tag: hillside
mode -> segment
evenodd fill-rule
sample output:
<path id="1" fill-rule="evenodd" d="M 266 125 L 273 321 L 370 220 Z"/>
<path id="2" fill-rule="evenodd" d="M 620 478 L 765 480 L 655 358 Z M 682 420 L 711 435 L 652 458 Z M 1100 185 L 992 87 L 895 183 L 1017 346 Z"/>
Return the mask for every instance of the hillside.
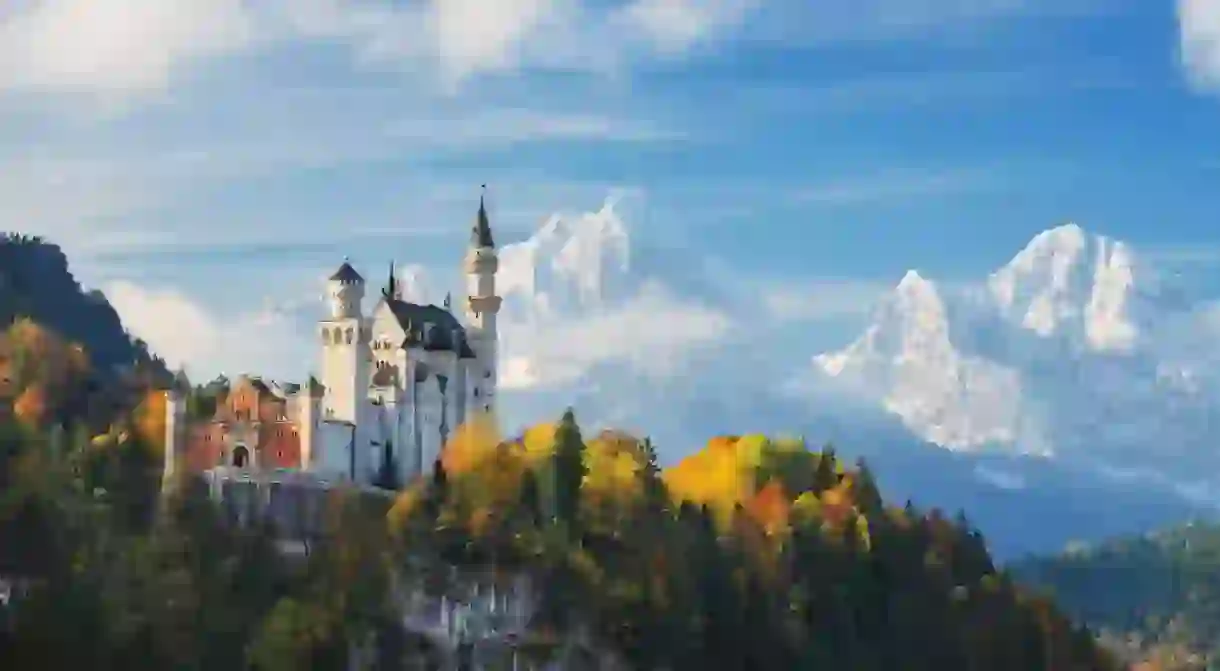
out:
<path id="1" fill-rule="evenodd" d="M 1029 559 L 1012 566 L 1017 579 L 1050 592 L 1070 615 L 1104 633 L 1113 643 L 1137 653 L 1156 653 L 1171 650 L 1191 650 L 1211 659 L 1220 659 L 1220 557 L 1220 524 L 1191 524 L 1144 536 L 1121 539 L 1047 558 Z"/>
<path id="2" fill-rule="evenodd" d="M 596 632 L 596 639 L 625 656 L 631 668 L 724 669 L 1099 669 L 1118 668 L 1094 646 L 1091 635 L 1058 615 L 1052 603 L 1021 593 L 993 564 L 981 536 L 963 520 L 884 504 L 866 465 L 847 466 L 832 451 L 812 452 L 802 442 L 754 436 L 719 437 L 671 468 L 657 472 L 654 445 L 614 431 L 584 439 L 570 414 L 557 424 L 538 425 L 516 439 L 499 443 L 488 430 L 467 426 L 446 449 L 438 478 L 410 489 L 391 513 L 392 528 L 416 531 L 413 540 L 441 544 L 436 551 L 451 558 L 489 556 L 539 572 L 559 600 L 543 612 L 553 626 L 578 620 Z M 545 559 L 548 540 L 565 540 L 562 560 Z M 438 524 L 457 536 L 425 539 Z"/>
<path id="3" fill-rule="evenodd" d="M 152 368 L 164 371 L 164 366 L 151 355 L 143 342 L 130 336 L 122 325 L 119 315 L 99 291 L 83 289 L 70 271 L 67 258 L 59 247 L 40 238 L 13 234 L 0 234 L 0 327 L 6 327 L 22 317 L 27 318 L 56 333 L 67 340 L 82 345 L 89 353 L 91 361 L 96 370 L 109 375 L 124 367 L 153 364 Z"/>
<path id="4" fill-rule="evenodd" d="M 124 410 L 135 406 L 143 389 L 168 383 L 169 374 L 163 362 L 148 351 L 145 344 L 127 334 L 116 312 L 100 292 L 83 290 L 70 271 L 66 257 L 58 247 L 40 239 L 11 234 L 0 235 L 0 415 L 14 410 L 31 425 L 85 423 L 92 431 L 106 427 Z"/>
<path id="5" fill-rule="evenodd" d="M 707 669 L 773 669 L 1117 671 L 1118 665 L 1048 601 L 1025 594 L 994 568 L 982 538 L 963 522 L 884 504 L 865 466 L 847 467 L 830 452 L 811 452 L 797 441 L 772 441 L 760 436 L 718 438 L 673 468 L 660 473 L 652 444 L 615 432 L 584 438 L 570 413 L 557 423 L 534 427 L 516 439 L 502 440 L 478 421 L 458 431 L 429 479 L 412 484 L 385 515 L 337 491 L 330 501 L 323 534 L 303 564 L 287 562 L 270 550 L 276 526 L 241 529 L 225 525 L 197 489 L 181 488 L 158 525 L 146 515 L 149 483 L 139 460 L 111 462 L 109 468 L 62 469 L 55 459 L 26 460 L 20 484 L 0 500 L 0 531 L 23 552 L 6 558 L 7 570 L 26 577 L 25 588 L 0 620 L 0 663 L 7 669 L 48 668 L 343 669 L 352 645 L 374 639 L 380 669 L 410 669 L 437 652 L 389 623 L 401 621 L 390 585 L 417 584 L 432 594 L 450 593 L 455 575 L 477 573 L 499 581 L 527 575 L 535 587 L 535 609 L 518 641 L 529 669 L 560 658 L 562 668 Z M 10 457 L 38 448 L 36 435 L 20 441 L 0 432 Z M 591 666 L 580 657 L 618 660 L 618 667 Z M 62 459 L 98 450 L 77 444 Z"/>

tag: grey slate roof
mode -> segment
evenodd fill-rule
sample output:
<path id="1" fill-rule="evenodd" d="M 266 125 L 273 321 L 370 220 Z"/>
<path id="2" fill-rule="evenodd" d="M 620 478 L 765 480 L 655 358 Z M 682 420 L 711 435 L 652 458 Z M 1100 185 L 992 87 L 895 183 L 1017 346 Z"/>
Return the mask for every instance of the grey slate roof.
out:
<path id="1" fill-rule="evenodd" d="M 474 358 L 475 356 L 467 341 L 465 328 L 451 312 L 434 305 L 420 305 L 386 297 L 386 302 L 399 324 L 407 335 L 403 343 L 406 348 L 421 347 L 428 351 L 454 351 L 462 358 Z"/>
<path id="2" fill-rule="evenodd" d="M 364 282 L 362 277 L 346 260 L 340 267 L 329 279 L 333 281 L 338 281 L 345 284 L 355 284 Z"/>

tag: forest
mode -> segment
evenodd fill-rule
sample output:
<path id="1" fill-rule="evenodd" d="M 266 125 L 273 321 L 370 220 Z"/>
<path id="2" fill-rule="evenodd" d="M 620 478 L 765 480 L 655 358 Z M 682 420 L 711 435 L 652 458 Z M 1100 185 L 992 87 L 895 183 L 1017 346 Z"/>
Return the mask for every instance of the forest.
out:
<path id="1" fill-rule="evenodd" d="M 474 421 L 458 430 L 428 478 L 413 483 L 380 507 L 352 493 L 335 492 L 328 503 L 325 539 L 305 562 L 290 561 L 275 550 L 275 528 L 234 526 L 188 481 L 162 499 L 155 388 L 103 428 L 64 415 L 72 377 L 58 363 L 76 358 L 69 371 L 89 368 L 85 351 L 24 320 L 10 327 L 0 457 L 0 573 L 13 588 L 0 630 L 2 668 L 342 669 L 355 642 L 376 640 L 376 669 L 426 668 L 427 648 L 396 625 L 395 585 L 412 581 L 430 585 L 451 566 L 532 577 L 541 590 L 528 644 L 542 659 L 578 636 L 591 651 L 587 669 L 610 663 L 630 669 L 1121 669 L 1087 629 L 1072 625 L 1049 600 L 1023 591 L 990 560 L 984 539 L 963 519 L 884 503 L 866 464 L 843 464 L 831 449 L 811 450 L 801 441 L 749 436 L 717 438 L 670 469 L 660 470 L 650 441 L 608 431 L 585 438 L 571 413 L 509 439 L 495 435 L 490 421 Z"/>
<path id="2" fill-rule="evenodd" d="M 1220 561 L 1220 527 L 1213 523 L 1193 523 L 1151 534 L 1117 540 L 1051 557 L 1031 558 L 1013 565 L 1012 572 L 1024 582 L 1048 590 L 1073 618 L 1091 624 L 1111 647 L 1156 664 L 1155 669 L 1190 671 L 1206 669 L 1220 659 Z"/>
<path id="3" fill-rule="evenodd" d="M 7 235 L 0 244 L 0 406 L 0 666 L 7 670 L 68 668 L 218 670 L 347 669 L 352 649 L 372 649 L 372 669 L 434 669 L 438 652 L 402 627 L 399 596 L 407 586 L 443 593 L 454 568 L 497 576 L 530 576 L 538 603 L 521 646 L 539 662 L 567 653 L 564 669 L 780 669 L 1097 671 L 1124 668 L 1086 629 L 1073 624 L 1050 599 L 1023 589 L 991 561 L 985 541 L 964 517 L 883 500 L 866 463 L 844 464 L 832 448 L 812 449 L 801 439 L 750 435 L 717 437 L 671 468 L 660 469 L 650 440 L 615 432 L 583 433 L 572 413 L 514 436 L 499 436 L 485 417 L 458 429 L 428 476 L 383 499 L 340 489 L 327 497 L 321 542 L 303 559 L 284 556 L 275 543 L 282 531 L 269 524 L 236 526 L 189 477 L 162 492 L 164 389 L 171 380 L 162 362 L 126 332 L 103 296 L 80 289 L 57 248 L 35 239 Z M 215 391 L 200 387 L 194 405 Z"/>

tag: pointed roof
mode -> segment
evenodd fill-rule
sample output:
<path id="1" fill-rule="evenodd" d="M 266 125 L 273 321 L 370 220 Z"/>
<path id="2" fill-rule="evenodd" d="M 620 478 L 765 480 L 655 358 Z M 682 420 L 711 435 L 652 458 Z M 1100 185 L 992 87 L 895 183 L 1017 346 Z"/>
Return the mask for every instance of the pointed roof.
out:
<path id="1" fill-rule="evenodd" d="M 346 284 L 358 284 L 364 281 L 362 276 L 351 266 L 349 261 L 345 258 L 344 262 L 340 267 L 329 279 L 332 281 L 337 281 Z"/>
<path id="2" fill-rule="evenodd" d="M 396 298 L 398 294 L 398 288 L 397 279 L 395 273 L 395 265 L 392 260 L 389 265 L 389 273 L 386 287 L 383 290 L 383 295 L 387 298 Z"/>
<path id="3" fill-rule="evenodd" d="M 484 193 L 480 197 L 480 203 L 476 223 L 472 229 L 471 244 L 474 248 L 494 247 L 494 242 L 485 205 L 485 193 L 486 185 L 483 185 Z"/>

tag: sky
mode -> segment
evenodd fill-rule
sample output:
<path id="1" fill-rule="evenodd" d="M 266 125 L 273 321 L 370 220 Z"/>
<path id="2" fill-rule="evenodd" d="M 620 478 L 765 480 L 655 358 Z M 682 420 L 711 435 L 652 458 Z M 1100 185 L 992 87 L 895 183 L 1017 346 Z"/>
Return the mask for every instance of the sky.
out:
<path id="1" fill-rule="evenodd" d="M 1175 263 L 1205 265 L 1220 262 L 1220 2 L 1214 0 L 361 0 L 18 0 L 0 5 L 0 229 L 43 235 L 64 247 L 81 282 L 104 290 L 134 332 L 195 377 L 248 370 L 295 376 L 308 368 L 310 333 L 284 314 L 315 304 L 320 281 L 347 257 L 375 272 L 392 258 L 442 274 L 456 271 L 484 183 L 499 243 L 523 241 L 551 215 L 600 212 L 609 197 L 634 239 L 682 252 L 677 258 L 723 268 L 729 282 L 758 289 L 778 313 L 798 313 L 811 332 L 820 318 L 864 317 L 874 297 L 912 268 L 945 281 L 980 277 L 1003 263 L 1037 232 L 1069 220 Z M 716 321 L 653 297 L 647 309 L 701 318 L 694 328 L 716 330 Z"/>

